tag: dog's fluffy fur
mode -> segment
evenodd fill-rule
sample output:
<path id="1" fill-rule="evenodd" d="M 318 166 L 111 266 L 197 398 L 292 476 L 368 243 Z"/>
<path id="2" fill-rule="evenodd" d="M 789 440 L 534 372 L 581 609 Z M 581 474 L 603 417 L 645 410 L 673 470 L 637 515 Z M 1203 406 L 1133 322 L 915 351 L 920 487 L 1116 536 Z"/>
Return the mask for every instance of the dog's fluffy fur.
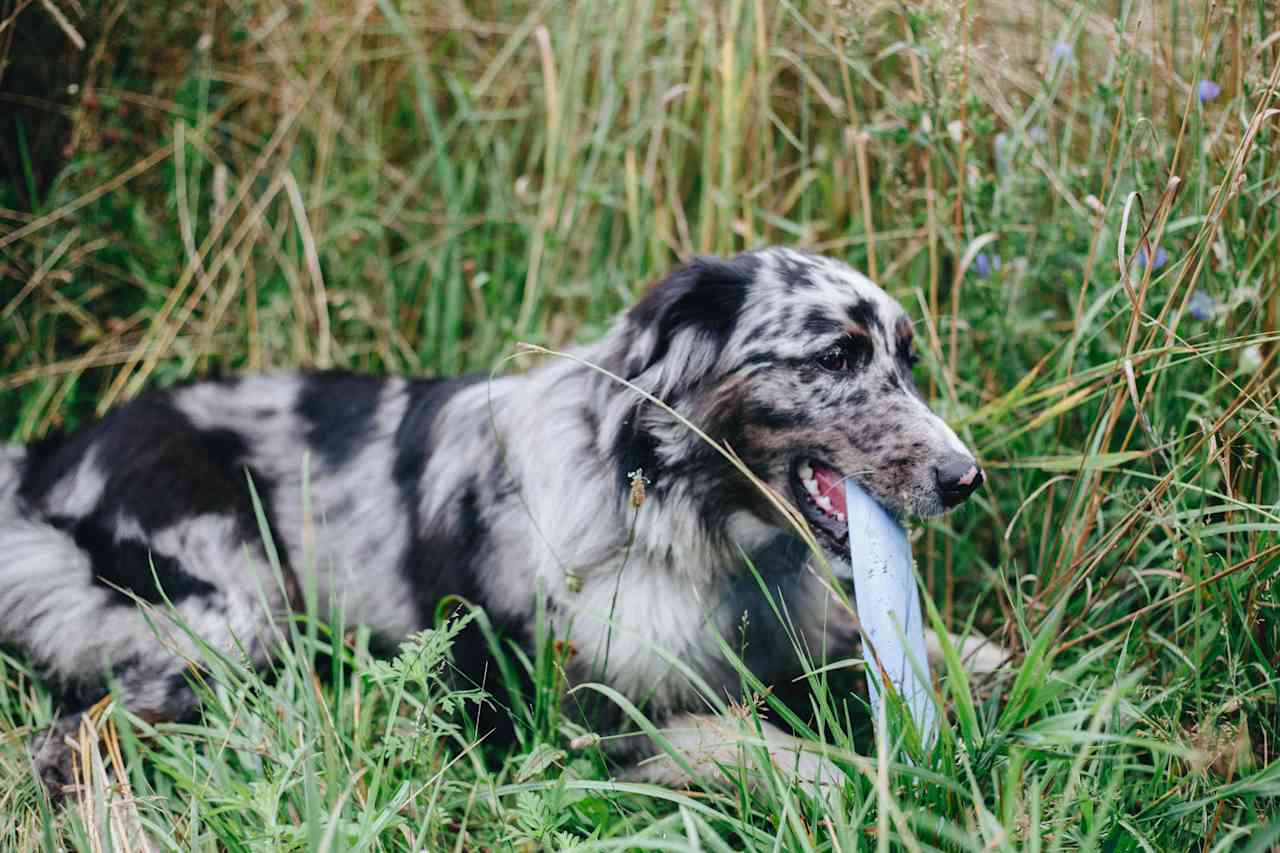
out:
<path id="1" fill-rule="evenodd" d="M 109 682 L 133 711 L 165 720 L 188 716 L 195 706 L 183 658 L 196 655 L 190 637 L 135 604 L 168 602 L 204 640 L 264 663 L 273 652 L 272 613 L 299 606 L 298 590 L 314 582 L 321 613 L 337 612 L 391 645 L 435 620 L 441 599 L 455 595 L 481 606 L 504 633 L 528 642 L 541 595 L 553 630 L 577 651 L 565 663 L 572 681 L 603 681 L 659 718 L 685 720 L 695 747 L 718 725 L 690 714 L 702 704 L 690 682 L 673 670 L 668 655 L 683 661 L 715 689 L 736 696 L 740 678 L 719 654 L 719 640 L 749 629 L 748 662 L 765 682 L 792 678 L 798 663 L 743 556 L 748 555 L 814 652 L 853 643 L 853 621 L 836 607 L 792 528 L 761 491 L 687 427 L 589 363 L 630 381 L 724 443 L 765 483 L 801 508 L 837 567 L 848 560 L 840 524 L 808 497 L 801 472 L 816 463 L 855 481 L 895 513 L 935 516 L 971 492 L 982 475 L 955 485 L 946 474 L 974 466 L 970 453 L 914 390 L 910 323 L 901 308 L 871 281 L 839 262 L 781 248 L 688 263 L 655 286 L 597 342 L 521 375 L 422 380 L 301 371 L 203 382 L 143 395 L 72 435 L 0 453 L 0 642 L 19 647 L 66 696 L 96 697 Z M 283 585 L 273 578 L 245 476 L 253 480 L 286 572 Z M 458 642 L 456 666 L 479 681 L 486 670 L 484 639 L 472 634 Z M 41 756 L 45 772 L 57 766 L 57 743 Z"/>

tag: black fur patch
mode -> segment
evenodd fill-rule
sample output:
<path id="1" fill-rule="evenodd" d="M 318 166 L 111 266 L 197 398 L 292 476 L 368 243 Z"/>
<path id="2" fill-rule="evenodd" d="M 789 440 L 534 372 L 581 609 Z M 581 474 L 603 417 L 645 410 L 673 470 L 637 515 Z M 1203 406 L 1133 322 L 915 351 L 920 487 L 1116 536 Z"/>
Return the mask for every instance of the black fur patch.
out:
<path id="1" fill-rule="evenodd" d="M 847 309 L 847 314 L 850 320 L 868 330 L 883 332 L 883 326 L 874 303 L 866 299 L 861 299 Z"/>
<path id="2" fill-rule="evenodd" d="M 479 375 L 447 379 L 419 379 L 410 381 L 405 392 L 408 397 L 407 407 L 394 439 L 396 457 L 393 468 L 393 476 L 413 522 L 412 527 L 417 530 L 420 493 L 419 486 L 432 446 L 435 419 L 443 407 L 456 393 L 485 378 Z M 487 419 L 483 427 L 488 428 Z"/>
<path id="3" fill-rule="evenodd" d="M 451 379 L 413 380 L 407 386 L 408 403 L 395 437 L 395 458 L 393 476 L 405 512 L 409 518 L 410 540 L 407 546 L 402 571 L 418 598 L 418 608 L 427 625 L 433 620 L 435 604 L 442 595 L 456 590 L 443 586 L 439 576 L 444 566 L 459 560 L 454 551 L 455 539 L 442 533 L 433 538 L 424 531 L 424 521 L 421 517 L 421 483 L 434 443 L 435 420 L 444 406 L 455 394 L 484 378 L 478 375 Z M 464 565 L 459 571 L 466 574 Z"/>
<path id="4" fill-rule="evenodd" d="M 830 317 L 824 309 L 814 307 L 805 317 L 802 326 L 804 332 L 815 337 L 825 336 L 840 332 L 843 328 L 841 324 Z"/>
<path id="5" fill-rule="evenodd" d="M 447 402 L 463 389 L 486 380 L 482 374 L 448 379 L 413 380 L 407 385 L 408 407 L 395 436 L 395 460 L 393 474 L 403 507 L 410 520 L 410 534 L 401 569 L 414 594 L 415 606 L 422 625 L 434 625 L 441 602 L 448 596 L 483 605 L 486 595 L 480 584 L 489 528 L 481 512 L 480 485 L 473 479 L 462 488 L 446 519 L 422 519 L 420 483 L 435 445 L 436 418 Z M 453 645 L 453 670 L 466 687 L 482 686 L 492 695 L 501 696 L 502 676 L 479 626 L 473 622 L 465 628 Z M 482 707 L 474 720 L 478 733 L 488 735 L 491 742 L 510 742 L 516 735 L 508 712 Z M 493 506 L 514 494 L 514 487 L 505 475 L 494 472 L 484 488 L 487 502 Z M 526 642 L 523 622 L 510 621 L 490 612 L 489 620 L 499 634 Z M 491 428 L 487 417 L 476 427 L 487 432 Z"/>
<path id="6" fill-rule="evenodd" d="M 153 562 L 161 587 L 174 599 L 215 591 L 209 584 L 186 573 L 174 560 L 153 553 L 138 543 L 112 540 L 112 521 L 119 516 L 135 520 L 149 535 L 201 514 L 234 516 L 245 541 L 259 541 L 258 528 L 246 480 L 247 446 L 242 436 L 229 430 L 200 430 L 172 404 L 168 392 L 151 392 L 107 413 L 102 420 L 49 447 L 26 471 L 19 492 L 33 507 L 42 508 L 59 482 L 71 475 L 91 451 L 106 482 L 98 505 L 80 519 L 64 519 L 63 525 L 90 556 L 98 576 L 149 601 L 160 601 L 151 568 Z M 273 481 L 249 470 L 264 505 L 269 507 Z M 121 604 L 131 600 L 121 595 Z"/>
<path id="7" fill-rule="evenodd" d="M 345 372 L 309 372 L 301 375 L 302 383 L 296 407 L 297 413 L 307 426 L 306 437 L 312 451 L 328 466 L 336 468 L 348 461 L 366 444 L 374 426 L 377 407 L 386 383 L 382 379 Z"/>
<path id="8" fill-rule="evenodd" d="M 479 483 L 473 479 L 463 487 L 449 517 L 429 530 L 415 528 L 406 561 L 406 570 L 410 576 L 422 625 L 434 625 L 441 614 L 441 604 L 446 597 L 483 606 L 486 596 L 480 582 L 489 526 L 482 513 Z M 493 706 L 505 694 L 503 676 L 481 627 L 474 621 L 465 627 L 451 649 L 453 679 L 463 688 L 483 688 L 492 698 L 478 708 L 473 718 L 476 733 L 497 744 L 511 743 L 518 734 L 511 710 Z M 499 613 L 487 611 L 487 618 L 497 634 L 528 647 L 529 637 L 527 620 L 505 618 Z M 533 684 L 518 664 L 515 671 L 519 683 L 513 686 L 526 697 L 513 703 L 513 708 L 527 707 Z M 533 605 L 533 588 L 528 591 Z"/>
<path id="9" fill-rule="evenodd" d="M 218 591 L 215 586 L 184 571 L 179 562 L 172 557 L 154 552 L 145 543 L 129 539 L 116 539 L 111 531 L 112 526 L 100 512 L 83 519 L 56 517 L 50 519 L 51 524 L 70 533 L 76 543 L 90 558 L 94 583 L 110 590 L 115 596 L 113 603 L 123 605 L 133 604 L 134 600 L 128 592 L 151 604 L 163 604 L 166 598 L 175 605 L 192 596 L 212 595 Z"/>
<path id="10" fill-rule="evenodd" d="M 747 355 L 739 361 L 737 365 L 733 368 L 733 372 L 748 368 L 779 363 L 781 361 L 771 351 L 759 351 Z"/>
<path id="11" fill-rule="evenodd" d="M 795 257 L 787 253 L 781 253 L 776 256 L 777 272 L 787 289 L 792 290 L 800 288 L 813 288 L 815 284 L 811 275 L 815 264 Z"/>
<path id="12" fill-rule="evenodd" d="M 434 624 L 439 603 L 445 596 L 454 595 L 475 602 L 481 601 L 482 592 L 478 585 L 479 569 L 477 562 L 484 552 L 487 526 L 481 514 L 477 484 L 473 481 L 466 485 L 453 505 L 448 518 L 439 520 L 427 530 L 414 530 L 412 547 L 408 556 L 419 613 L 423 624 Z"/>
<path id="13" fill-rule="evenodd" d="M 910 369 L 912 361 L 912 342 L 910 338 L 899 335 L 896 340 L 896 358 Z"/>
<path id="14" fill-rule="evenodd" d="M 22 467 L 22 479 L 19 485 L 18 494 L 25 501 L 34 506 L 40 506 L 56 484 L 75 469 L 80 463 L 92 442 L 88 435 L 90 427 L 69 434 L 58 431 L 52 432 L 40 440 L 28 445 L 26 458 Z"/>
<path id="15" fill-rule="evenodd" d="M 659 488 L 662 478 L 662 465 L 658 456 L 658 440 L 639 424 L 641 407 L 637 406 L 623 423 L 613 443 L 612 457 L 615 461 L 619 486 L 623 493 L 629 493 L 631 486 L 630 480 L 631 474 L 637 470 L 642 470 L 643 475 L 652 487 Z"/>
<path id="16" fill-rule="evenodd" d="M 676 270 L 652 288 L 629 312 L 629 320 L 637 329 L 656 328 L 656 344 L 646 363 L 627 377 L 632 379 L 662 359 L 670 348 L 674 335 L 683 330 L 692 329 L 709 337 L 717 348 L 722 349 L 735 328 L 751 283 L 754 279 L 760 262 L 750 256 L 739 256 L 729 260 L 699 258 Z"/>
<path id="17" fill-rule="evenodd" d="M 56 485 L 75 470 L 91 450 L 105 463 L 99 467 L 107 479 L 105 491 L 111 503 L 135 519 L 149 532 L 167 527 L 182 518 L 201 513 L 224 510 L 228 504 L 226 469 L 221 461 L 210 458 L 209 440 L 215 445 L 225 445 L 226 437 L 196 430 L 185 416 L 171 405 L 167 394 L 152 392 L 108 413 L 101 421 L 75 434 L 37 465 L 29 465 L 21 489 L 24 498 L 36 506 L 42 506 Z"/>
<path id="18" fill-rule="evenodd" d="M 779 410 L 759 403 L 746 405 L 743 412 L 744 422 L 752 426 L 778 430 L 784 430 L 804 426 L 812 423 L 812 418 L 803 412 Z"/>

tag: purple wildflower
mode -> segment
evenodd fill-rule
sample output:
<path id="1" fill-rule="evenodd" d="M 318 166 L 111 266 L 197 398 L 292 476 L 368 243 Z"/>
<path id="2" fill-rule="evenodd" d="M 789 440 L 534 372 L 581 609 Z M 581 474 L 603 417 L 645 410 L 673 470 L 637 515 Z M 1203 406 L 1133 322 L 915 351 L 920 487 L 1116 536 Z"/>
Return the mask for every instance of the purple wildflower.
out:
<path id="1" fill-rule="evenodd" d="M 1072 45 L 1065 41 L 1058 41 L 1052 46 L 1051 53 L 1053 60 L 1058 61 L 1070 62 L 1073 58 L 1074 53 Z"/>
<path id="2" fill-rule="evenodd" d="M 1197 288 L 1193 293 L 1188 301 L 1187 308 L 1188 313 L 1196 320 L 1200 322 L 1207 322 L 1213 318 L 1217 310 L 1217 303 L 1215 299 Z"/>
<path id="3" fill-rule="evenodd" d="M 980 252 L 973 261 L 973 270 L 977 276 L 983 279 L 989 278 L 993 272 L 1001 270 L 1001 259 L 999 255 L 989 255 L 984 252 Z"/>
<path id="4" fill-rule="evenodd" d="M 1198 97 L 1201 103 L 1206 103 L 1215 100 L 1221 93 L 1221 86 L 1213 81 L 1206 79 L 1201 79 L 1197 86 L 1197 91 Z"/>
<path id="5" fill-rule="evenodd" d="M 1164 266 L 1168 261 L 1168 255 L 1163 246 L 1157 246 L 1154 252 L 1151 266 L 1153 270 L 1157 270 Z M 1148 263 L 1148 258 L 1146 248 L 1144 247 L 1139 249 L 1136 260 L 1137 264 L 1139 268 L 1145 268 Z"/>

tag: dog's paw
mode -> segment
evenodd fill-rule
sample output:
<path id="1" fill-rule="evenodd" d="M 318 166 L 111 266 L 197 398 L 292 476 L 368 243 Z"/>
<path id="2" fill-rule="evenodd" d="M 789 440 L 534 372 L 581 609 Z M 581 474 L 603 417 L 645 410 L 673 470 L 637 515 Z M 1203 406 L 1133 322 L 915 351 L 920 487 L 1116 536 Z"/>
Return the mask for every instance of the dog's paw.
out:
<path id="1" fill-rule="evenodd" d="M 74 737 L 81 723 L 82 714 L 74 714 L 58 719 L 49 730 L 36 736 L 31 743 L 31 759 L 36 774 L 53 802 L 59 803 L 75 783 L 74 765 L 75 753 Z"/>
<path id="2" fill-rule="evenodd" d="M 964 636 L 948 633 L 949 643 L 955 651 L 965 671 L 971 676 L 983 679 L 996 675 L 1013 660 L 1014 654 L 996 642 L 976 632 L 972 632 Z M 935 631 L 929 630 L 925 632 L 926 652 L 929 662 L 934 671 L 945 671 L 945 661 L 941 642 Z"/>
<path id="3" fill-rule="evenodd" d="M 626 781 L 643 781 L 670 787 L 690 787 L 700 782 L 729 783 L 737 776 L 735 769 L 742 769 L 753 786 L 763 785 L 771 772 L 781 774 L 790 784 L 800 786 L 821 799 L 843 787 L 847 777 L 837 766 L 819 753 L 804 748 L 804 742 L 789 736 L 767 723 L 741 720 L 736 718 L 704 715 L 685 715 L 672 720 L 662 733 L 681 760 L 664 752 L 645 759 L 628 769 L 621 777 Z"/>

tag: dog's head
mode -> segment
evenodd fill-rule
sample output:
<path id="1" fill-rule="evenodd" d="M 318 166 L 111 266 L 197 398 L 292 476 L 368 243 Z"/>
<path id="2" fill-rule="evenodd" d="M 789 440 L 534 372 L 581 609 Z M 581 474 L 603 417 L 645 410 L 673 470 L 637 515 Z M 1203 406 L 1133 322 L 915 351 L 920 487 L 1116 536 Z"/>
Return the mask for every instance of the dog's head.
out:
<path id="1" fill-rule="evenodd" d="M 976 490 L 984 478 L 971 453 L 922 398 L 912 377 L 916 354 L 911 321 L 900 305 L 866 277 L 838 261 L 784 249 L 766 249 L 727 259 L 699 259 L 672 272 L 631 309 L 615 338 L 611 367 L 681 412 L 713 438 L 725 441 L 756 475 L 799 507 L 824 545 L 836 554 L 847 554 L 843 482 L 850 478 L 893 513 L 935 517 L 956 506 Z M 640 468 L 658 492 L 680 489 L 719 526 L 744 512 L 771 526 L 780 522 L 767 500 L 715 452 L 649 404 L 618 420 L 612 445 L 623 479 Z"/>

